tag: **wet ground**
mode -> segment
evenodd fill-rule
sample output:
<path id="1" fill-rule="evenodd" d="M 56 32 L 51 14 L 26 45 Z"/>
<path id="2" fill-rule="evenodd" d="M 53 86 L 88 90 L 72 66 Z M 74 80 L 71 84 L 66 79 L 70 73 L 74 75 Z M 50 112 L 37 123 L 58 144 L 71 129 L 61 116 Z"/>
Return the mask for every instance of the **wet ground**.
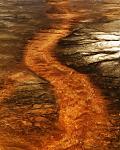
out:
<path id="1" fill-rule="evenodd" d="M 115 119 L 115 124 L 116 128 L 120 126 L 119 122 L 120 98 L 120 66 L 119 68 L 120 62 L 120 16 L 119 18 L 120 10 L 120 2 L 118 1 L 98 1 L 100 2 L 91 3 L 87 6 L 89 6 L 89 11 L 91 12 L 91 8 L 93 8 L 91 14 L 90 12 L 90 17 L 85 20 L 80 20 L 79 24 L 77 24 L 72 33 L 68 36 L 61 40 L 58 47 L 59 50 L 56 50 L 57 55 L 62 62 L 68 66 L 75 69 L 80 72 L 88 74 L 91 78 L 91 81 L 99 87 L 101 88 L 101 90 L 106 97 L 109 98 L 108 111 L 110 113 L 111 117 L 115 116 L 114 121 Z M 78 7 L 76 6 L 75 10 Z"/>
<path id="2" fill-rule="evenodd" d="M 59 117 L 59 107 L 56 100 L 55 92 L 50 82 L 41 76 L 38 76 L 33 70 L 26 66 L 24 59 L 25 52 L 24 47 L 26 46 L 38 30 L 42 35 L 56 31 L 55 35 L 63 32 L 62 29 L 69 30 L 66 22 L 70 24 L 69 28 L 71 32 L 67 36 L 59 40 L 58 44 L 54 50 L 57 58 L 59 61 L 83 74 L 87 74 L 95 85 L 100 88 L 104 96 L 110 101 L 106 101 L 107 105 L 107 110 L 111 119 L 113 126 L 111 129 L 113 133 L 112 138 L 108 139 L 109 146 L 108 149 L 117 150 L 120 148 L 119 141 L 119 131 L 120 123 L 119 125 L 120 89 L 120 66 L 119 68 L 120 60 L 120 1 L 104 0 L 99 1 L 95 0 L 91 0 L 87 1 L 83 0 L 70 0 L 69 3 L 62 4 L 63 1 L 58 2 L 54 1 L 34 0 L 35 1 L 30 0 L 26 1 L 22 0 L 19 1 L 15 0 L 1 0 L 0 5 L 0 80 L 1 84 L 0 85 L 0 130 L 1 135 L 0 138 L 0 145 L 2 150 L 33 149 L 40 149 L 39 141 L 42 136 L 50 132 L 50 130 L 54 132 L 56 127 L 56 123 Z M 91 149 L 96 149 L 101 150 L 101 148 L 92 147 Z M 71 150 L 75 150 L 74 146 Z M 89 146 L 85 149 L 90 149 Z M 60 25 L 63 24 L 64 28 Z M 44 36 L 43 39 L 41 38 L 44 42 Z"/>

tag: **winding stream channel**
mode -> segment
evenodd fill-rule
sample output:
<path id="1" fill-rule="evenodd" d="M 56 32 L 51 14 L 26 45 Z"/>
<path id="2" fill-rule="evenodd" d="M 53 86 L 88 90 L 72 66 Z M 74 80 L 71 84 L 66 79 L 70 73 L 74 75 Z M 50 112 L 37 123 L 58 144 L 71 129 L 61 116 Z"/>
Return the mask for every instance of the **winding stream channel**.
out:
<path id="1" fill-rule="evenodd" d="M 3 150 L 119 150 L 120 146 L 119 131 L 119 125 L 120 115 L 119 111 L 120 71 L 119 65 L 120 51 L 120 1 L 104 0 L 99 1 L 95 0 L 62 0 L 58 1 L 54 0 L 6 0 L 1 0 L 0 5 L 0 78 L 0 149 Z"/>

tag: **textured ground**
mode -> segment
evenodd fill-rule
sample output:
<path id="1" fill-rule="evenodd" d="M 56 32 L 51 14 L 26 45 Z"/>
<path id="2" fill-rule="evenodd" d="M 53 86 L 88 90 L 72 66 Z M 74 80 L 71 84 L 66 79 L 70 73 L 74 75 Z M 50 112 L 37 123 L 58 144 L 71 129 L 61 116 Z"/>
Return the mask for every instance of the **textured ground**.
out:
<path id="1" fill-rule="evenodd" d="M 4 150 L 76 150 L 88 149 L 95 150 L 119 150 L 120 147 L 119 142 L 119 88 L 120 77 L 119 63 L 120 37 L 119 12 L 120 1 L 87 1 L 82 0 L 78 1 L 43 1 L 35 0 L 34 3 L 31 1 L 0 1 L 0 24 L 1 28 L 0 33 L 0 60 L 1 64 L 0 79 L 0 132 L 0 148 Z M 39 32 L 32 41 L 28 41 L 38 28 Z"/>

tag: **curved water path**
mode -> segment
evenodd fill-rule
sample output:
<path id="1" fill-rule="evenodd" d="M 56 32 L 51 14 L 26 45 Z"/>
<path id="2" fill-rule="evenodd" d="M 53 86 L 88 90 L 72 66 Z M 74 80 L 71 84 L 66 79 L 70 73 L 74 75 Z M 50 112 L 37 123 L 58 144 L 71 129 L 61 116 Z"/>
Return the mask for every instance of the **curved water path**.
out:
<path id="1" fill-rule="evenodd" d="M 10 32 L 10 36 L 3 35 L 1 39 L 3 43 L 5 38 L 5 44 L 2 48 L 8 48 L 2 56 L 2 58 L 9 53 L 10 48 L 14 49 L 17 44 L 22 43 L 24 47 L 26 42 L 20 42 L 18 38 L 24 41 L 28 41 L 25 48 L 25 52 L 19 51 L 16 54 L 16 50 L 22 49 L 20 44 L 20 49 L 17 47 L 13 53 L 12 57 L 7 57 L 7 62 L 2 60 L 3 61 L 1 69 L 1 79 L 5 75 L 3 80 L 1 81 L 2 85 L 1 90 L 0 106 L 1 110 L 0 133 L 1 133 L 0 140 L 0 148 L 4 150 L 22 149 L 29 150 L 59 150 L 66 149 L 73 150 L 90 149 L 94 150 L 98 149 L 111 149 L 111 140 L 112 139 L 111 126 L 107 109 L 107 105 L 108 101 L 101 94 L 100 90 L 92 84 L 89 78 L 86 74 L 81 74 L 74 70 L 61 64 L 56 57 L 54 52 L 60 39 L 70 34 L 70 30 L 72 30 L 74 24 L 81 20 L 81 22 L 88 22 L 102 17 L 103 15 L 98 15 L 96 10 L 99 8 L 96 4 L 96 2 L 90 1 L 90 3 L 86 3 L 83 1 L 58 1 L 60 2 L 53 1 L 43 2 L 40 6 L 40 1 L 35 0 L 34 3 L 30 1 L 17 1 L 18 10 L 25 10 L 29 13 L 21 17 L 24 23 L 17 22 L 17 26 L 11 25 L 13 21 L 9 15 L 5 15 L 11 20 L 6 23 Z M 33 40 L 29 41 L 28 40 L 30 36 L 28 34 L 32 34 L 39 28 L 40 30 Z M 38 19 L 39 15 L 38 12 L 40 9 L 43 13 L 42 21 Z M 48 92 L 48 96 L 54 94 L 55 96 L 44 97 L 45 93 L 41 94 L 41 90 Z M 45 87 L 49 85 L 49 82 L 52 86 L 53 92 Z M 16 1 L 5 1 L 9 4 L 14 3 L 15 7 Z M 35 11 L 35 20 L 31 18 L 34 9 Z M 9 42 L 13 44 L 15 40 L 16 42 L 13 47 L 9 47 Z M 32 7 L 28 11 L 28 3 Z M 36 6 L 38 3 L 38 10 L 36 14 Z M 15 31 L 13 27 L 18 27 Z M 48 81 L 46 81 L 40 78 L 42 77 Z M 15 18 L 20 17 L 18 14 Z M 92 6 L 96 8 L 91 9 Z M 43 12 L 47 11 L 47 14 Z M 20 28 L 23 31 L 19 31 Z M 15 36 L 11 33 L 15 33 Z M 10 42 L 12 38 L 13 42 Z M 17 58 L 21 55 L 21 58 Z M 77 11 L 78 6 L 80 6 Z M 12 11 L 10 6 L 10 11 Z M 26 18 L 26 21 L 23 19 Z M 7 38 L 8 44 L 6 41 Z M 26 35 L 24 39 L 24 35 Z"/>
<path id="2" fill-rule="evenodd" d="M 64 37 L 68 35 L 71 25 L 72 20 L 76 18 L 78 19 L 76 14 L 72 13 L 66 9 L 68 5 L 68 2 L 57 2 L 58 6 L 56 7 L 65 7 L 66 13 L 57 27 L 59 30 L 55 29 L 43 30 L 30 42 L 26 48 L 25 59 L 25 65 L 33 71 L 38 75 L 43 77 L 49 81 L 53 85 L 55 94 L 60 108 L 59 113 L 59 119 L 56 125 L 59 131 L 56 134 L 50 133 L 49 137 L 43 139 L 42 145 L 41 149 L 48 150 L 46 149 L 52 150 L 69 149 L 73 150 L 74 149 L 107 149 L 109 145 L 105 138 L 110 138 L 111 134 L 109 131 L 110 125 L 106 107 L 106 102 L 98 89 L 91 83 L 89 78 L 87 75 L 78 73 L 72 69 L 65 66 L 60 63 L 57 59 L 54 54 L 54 50 L 59 40 Z M 52 18 L 55 15 L 51 15 Z"/>

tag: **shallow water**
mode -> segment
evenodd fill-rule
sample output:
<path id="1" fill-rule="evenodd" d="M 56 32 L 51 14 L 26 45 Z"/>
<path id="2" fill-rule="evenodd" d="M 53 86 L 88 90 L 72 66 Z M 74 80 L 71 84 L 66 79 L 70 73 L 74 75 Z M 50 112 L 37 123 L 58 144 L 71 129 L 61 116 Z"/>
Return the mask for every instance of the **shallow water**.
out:
<path id="1" fill-rule="evenodd" d="M 18 0 L 2 0 L 0 3 L 0 61 L 3 63 L 0 63 L 0 68 L 4 69 L 13 67 L 21 61 L 24 52 L 24 45 L 26 44 L 27 40 L 31 38 L 35 31 L 39 29 L 50 29 L 52 24 L 52 28 L 56 28 L 59 23 L 61 20 L 59 16 L 59 15 L 64 16 L 64 8 L 62 11 L 60 7 L 57 11 L 55 7 L 56 4 L 52 4 L 58 2 L 47 2 L 43 0 L 29 0 L 25 1 L 21 0 L 17 1 Z M 99 23 L 100 22 L 104 22 L 116 19 L 118 20 L 119 18 L 119 1 L 115 2 L 111 1 L 97 1 L 91 0 L 87 1 L 83 0 L 79 1 L 73 1 L 71 0 L 69 6 L 70 11 L 77 14 L 81 16 L 81 20 L 77 22 L 93 22 L 93 21 L 98 23 L 97 25 L 91 24 L 97 27 Z M 118 32 L 119 28 L 119 21 L 116 26 L 116 29 Z M 49 16 L 51 15 L 49 14 L 56 15 L 53 19 Z M 73 22 L 72 20 L 73 25 L 77 23 L 74 19 Z M 112 27 L 108 25 L 107 29 Z M 54 22 L 54 27 L 53 25 Z"/>
<path id="2" fill-rule="evenodd" d="M 48 9 L 46 4 L 42 1 L 38 0 L 13 0 L 1 0 L 0 5 L 0 68 L 4 69 L 13 67 L 20 62 L 23 55 L 23 48 L 28 39 L 30 39 L 32 35 L 36 30 L 45 26 L 49 22 L 46 15 L 45 14 L 46 9 Z"/>
<path id="3" fill-rule="evenodd" d="M 36 148 L 39 140 L 38 137 L 45 132 L 48 132 L 54 130 L 54 124 L 58 119 L 58 105 L 52 90 L 51 92 L 52 87 L 49 82 L 41 78 L 29 69 L 24 62 L 25 47 L 36 33 L 39 31 L 43 36 L 40 40 L 44 40 L 44 33 L 50 35 L 49 33 L 58 34 L 62 33 L 61 28 L 64 28 L 65 32 L 70 27 L 70 35 L 62 39 L 58 44 L 54 50 L 62 63 L 77 70 L 81 73 L 87 73 L 96 79 L 96 86 L 99 81 L 102 86 L 98 86 L 107 90 L 104 94 L 109 95 L 116 103 L 110 103 L 109 107 L 113 126 L 114 134 L 112 138 L 108 149 L 115 150 L 119 150 L 119 141 L 118 137 L 119 123 L 119 88 L 120 78 L 119 61 L 120 55 L 119 51 L 120 43 L 120 0 L 71 0 L 67 3 L 66 1 L 48 0 L 1 0 L 0 3 L 0 80 L 0 95 L 1 93 L 0 102 L 0 134 L 1 132 L 0 141 L 1 147 L 6 150 L 9 149 L 11 150 L 19 148 L 27 150 L 33 147 L 25 146 L 24 142 L 28 145 L 30 145 L 32 139 L 32 143 Z M 46 113 L 46 107 L 49 113 L 44 115 L 41 125 L 40 123 L 41 119 L 38 113 Z M 40 112 L 38 112 L 38 108 L 40 108 Z M 70 25 L 66 24 L 67 21 Z M 100 77 L 96 74 L 99 73 Z M 51 129 L 51 123 L 53 127 Z M 15 135 L 16 139 L 13 139 Z M 109 78 L 104 78 L 104 76 Z"/>

